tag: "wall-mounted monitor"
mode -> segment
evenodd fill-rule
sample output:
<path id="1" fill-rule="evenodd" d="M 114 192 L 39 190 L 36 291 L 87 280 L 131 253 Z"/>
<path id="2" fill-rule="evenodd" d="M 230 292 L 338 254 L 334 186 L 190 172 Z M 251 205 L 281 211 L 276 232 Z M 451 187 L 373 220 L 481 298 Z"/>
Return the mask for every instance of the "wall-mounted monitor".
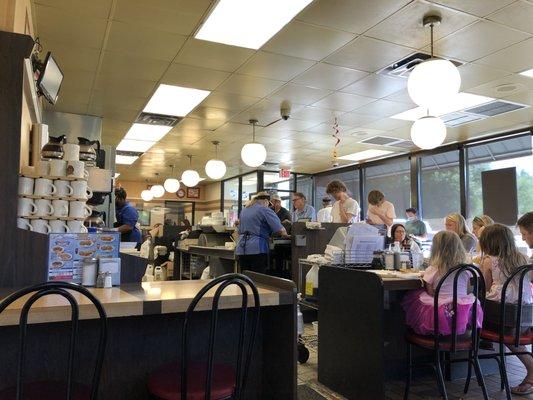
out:
<path id="1" fill-rule="evenodd" d="M 56 103 L 63 78 L 63 73 L 49 51 L 48 52 L 38 79 L 37 84 L 39 91 L 52 105 Z"/>

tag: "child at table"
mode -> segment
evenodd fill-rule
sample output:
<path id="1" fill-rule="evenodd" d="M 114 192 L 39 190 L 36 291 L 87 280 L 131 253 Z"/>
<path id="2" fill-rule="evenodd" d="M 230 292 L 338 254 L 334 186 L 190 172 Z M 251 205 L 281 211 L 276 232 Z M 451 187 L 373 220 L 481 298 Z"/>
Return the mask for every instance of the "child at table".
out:
<path id="1" fill-rule="evenodd" d="M 433 239 L 430 265 L 424 272 L 423 279 L 425 288 L 407 293 L 402 302 L 406 317 L 406 323 L 415 333 L 423 335 L 434 335 L 434 299 L 435 291 L 440 280 L 450 269 L 460 264 L 465 263 L 466 253 L 460 238 L 456 233 L 449 231 L 440 231 Z M 457 334 L 464 334 L 469 327 L 474 296 L 467 292 L 470 274 L 464 271 L 459 277 L 457 287 Z M 452 334 L 453 294 L 453 285 L 455 275 L 451 274 L 441 286 L 439 297 L 439 334 L 448 335 Z M 483 312 L 478 302 L 477 319 L 477 326 L 481 328 L 483 317 Z"/>

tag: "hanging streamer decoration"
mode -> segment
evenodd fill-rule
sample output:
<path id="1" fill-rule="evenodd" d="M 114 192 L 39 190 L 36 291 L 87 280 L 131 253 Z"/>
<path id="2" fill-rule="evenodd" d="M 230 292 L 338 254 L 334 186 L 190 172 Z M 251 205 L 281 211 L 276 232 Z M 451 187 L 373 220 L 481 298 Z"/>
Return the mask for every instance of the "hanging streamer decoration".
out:
<path id="1" fill-rule="evenodd" d="M 332 136 L 336 139 L 333 150 L 333 161 L 335 162 L 337 159 L 338 155 L 337 148 L 340 142 L 339 133 L 338 122 L 337 117 L 335 117 L 333 127 L 334 132 L 333 132 Z"/>

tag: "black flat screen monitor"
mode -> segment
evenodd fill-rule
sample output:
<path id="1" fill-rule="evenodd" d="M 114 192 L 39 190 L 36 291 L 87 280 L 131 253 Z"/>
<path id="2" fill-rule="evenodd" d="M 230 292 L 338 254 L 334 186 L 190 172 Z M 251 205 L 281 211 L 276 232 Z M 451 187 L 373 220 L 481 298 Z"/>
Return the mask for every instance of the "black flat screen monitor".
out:
<path id="1" fill-rule="evenodd" d="M 57 101 L 58 95 L 61 85 L 63 78 L 63 74 L 59 67 L 52 56 L 50 52 L 48 52 L 43 65 L 44 65 L 38 80 L 37 83 L 39 90 L 50 103 L 53 104 Z"/>

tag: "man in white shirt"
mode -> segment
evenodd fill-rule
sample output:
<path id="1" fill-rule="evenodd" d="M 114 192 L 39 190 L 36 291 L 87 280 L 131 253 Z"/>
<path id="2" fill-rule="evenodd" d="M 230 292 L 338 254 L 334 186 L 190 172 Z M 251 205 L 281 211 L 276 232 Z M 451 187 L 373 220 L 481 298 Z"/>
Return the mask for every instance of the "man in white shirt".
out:
<path id="1" fill-rule="evenodd" d="M 323 223 L 328 223 L 332 222 L 332 218 L 331 214 L 332 210 L 331 199 L 328 197 L 323 197 L 322 202 L 323 208 L 318 211 L 317 216 L 317 221 Z"/>
<path id="2" fill-rule="evenodd" d="M 393 221 L 396 216 L 394 206 L 392 203 L 386 200 L 384 194 L 378 190 L 371 190 L 368 195 L 368 202 L 367 223 L 374 225 L 386 225 L 387 229 L 390 235 L 390 230 L 393 224 Z"/>
<path id="3" fill-rule="evenodd" d="M 342 181 L 334 180 L 328 184 L 326 192 L 336 200 L 332 208 L 331 214 L 333 223 L 354 223 L 359 221 L 360 208 L 357 202 L 347 194 L 347 187 Z"/>

